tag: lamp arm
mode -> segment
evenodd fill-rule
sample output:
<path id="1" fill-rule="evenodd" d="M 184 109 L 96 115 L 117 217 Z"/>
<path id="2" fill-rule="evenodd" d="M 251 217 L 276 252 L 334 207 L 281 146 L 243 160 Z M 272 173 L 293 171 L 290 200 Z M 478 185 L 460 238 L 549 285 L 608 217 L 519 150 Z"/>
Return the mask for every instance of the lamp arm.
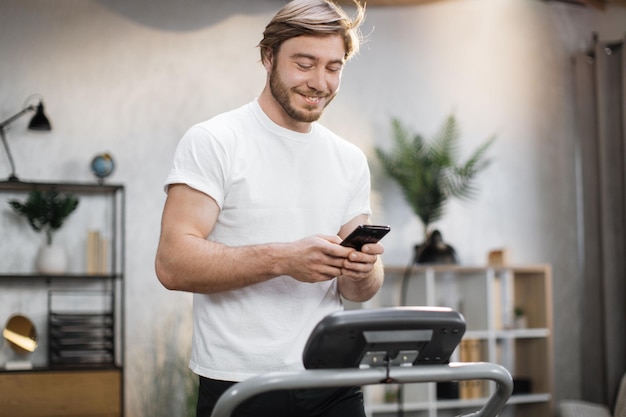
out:
<path id="1" fill-rule="evenodd" d="M 0 123 L 0 138 L 4 147 L 10 164 L 11 172 L 8 181 L 15 182 L 19 181 L 18 177 L 15 174 L 15 166 L 14 161 L 7 142 L 5 132 L 5 128 L 9 126 L 13 122 L 18 119 L 22 116 L 31 111 L 36 111 L 37 107 L 34 105 L 29 105 L 16 114 L 1 122 Z M 38 106 L 42 106 L 41 100 Z M 49 131 L 49 125 L 48 128 Z"/>
<path id="2" fill-rule="evenodd" d="M 25 114 L 30 111 L 36 110 L 36 108 L 34 105 L 30 105 L 21 110 L 21 111 L 2 122 L 0 122 L 0 130 L 4 130 L 4 128 L 8 127 L 12 122 L 18 119 Z"/>
<path id="3" fill-rule="evenodd" d="M 18 181 L 18 180 L 15 174 L 15 166 L 14 161 L 7 142 L 6 139 L 4 127 L 5 126 L 4 124 L 0 124 L 0 136 L 7 155 L 10 165 L 11 171 L 10 175 L 8 179 L 10 181 Z"/>

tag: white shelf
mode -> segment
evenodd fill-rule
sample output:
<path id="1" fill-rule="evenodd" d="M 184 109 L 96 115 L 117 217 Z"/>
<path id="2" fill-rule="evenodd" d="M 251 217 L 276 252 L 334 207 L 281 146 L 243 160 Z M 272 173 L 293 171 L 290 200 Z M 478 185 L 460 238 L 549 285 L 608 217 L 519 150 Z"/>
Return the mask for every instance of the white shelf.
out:
<path id="1" fill-rule="evenodd" d="M 525 329 L 503 330 L 495 331 L 495 337 L 499 339 L 532 338 L 545 338 L 549 337 L 551 333 L 548 328 L 534 328 L 532 329 Z"/>
<path id="2" fill-rule="evenodd" d="M 377 413 L 385 413 L 396 412 L 398 411 L 398 407 L 397 403 L 382 403 L 371 406 L 370 412 Z M 406 411 L 411 411 L 428 410 L 430 406 L 430 402 L 414 402 L 408 403 L 404 402 L 403 409 Z"/>
<path id="3" fill-rule="evenodd" d="M 404 298 L 407 305 L 451 307 L 464 315 L 467 325 L 463 341 L 475 340 L 479 343 L 471 343 L 474 359 L 464 361 L 479 361 L 497 363 L 508 369 L 514 378 L 530 380 L 530 393 L 513 395 L 507 403 L 505 416 L 522 417 L 553 414 L 552 353 L 551 270 L 548 265 L 497 267 L 437 266 L 412 266 L 408 280 L 402 284 L 407 271 L 403 268 L 386 267 L 385 283 L 380 293 L 362 307 L 381 307 L 399 305 Z M 446 410 L 446 416 L 452 411 L 466 412 L 478 411 L 485 403 L 495 388 L 495 384 L 486 381 L 469 394 L 465 385 L 462 399 L 437 399 L 437 383 L 412 384 L 404 389 L 402 409 L 406 412 L 418 412 L 420 416 L 437 417 L 437 410 Z M 367 387 L 365 391 L 366 413 L 371 417 L 398 412 L 398 406 L 396 402 L 384 403 L 384 388 Z M 513 312 L 517 307 L 524 310 L 527 324 L 525 328 L 514 328 Z M 453 361 L 461 361 L 461 344 L 453 355 Z M 402 288 L 406 288 L 407 294 L 400 294 Z"/>
<path id="4" fill-rule="evenodd" d="M 451 400 L 436 400 L 436 409 L 456 409 L 473 408 L 480 409 L 488 398 L 477 398 L 475 399 Z M 507 403 L 508 405 L 542 403 L 551 401 L 552 396 L 548 393 L 540 393 L 536 394 L 512 395 Z M 388 413 L 398 411 L 398 404 L 394 402 L 392 403 L 380 403 L 369 406 L 369 413 Z M 403 407 L 403 411 L 419 411 L 428 410 L 434 405 L 430 402 L 404 402 Z"/>
<path id="5" fill-rule="evenodd" d="M 525 394 L 515 395 L 511 396 L 511 397 L 507 403 L 511 405 L 516 404 L 529 404 L 545 402 L 549 402 L 552 398 L 551 394 L 547 393 L 539 393 L 535 394 Z"/>

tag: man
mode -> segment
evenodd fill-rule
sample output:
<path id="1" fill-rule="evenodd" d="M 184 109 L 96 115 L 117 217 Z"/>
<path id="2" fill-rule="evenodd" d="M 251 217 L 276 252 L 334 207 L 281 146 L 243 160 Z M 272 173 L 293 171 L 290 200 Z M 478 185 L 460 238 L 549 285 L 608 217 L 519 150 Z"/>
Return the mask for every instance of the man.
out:
<path id="1" fill-rule="evenodd" d="M 263 65 L 267 72 L 266 86 L 255 101 L 192 127 L 180 141 L 166 185 L 168 194 L 163 213 L 161 235 L 156 260 L 157 277 L 167 289 L 194 292 L 194 330 L 190 368 L 200 376 L 198 416 L 208 417 L 220 395 L 234 383 L 265 372 L 302 369 L 302 349 L 313 327 L 326 315 L 342 308 L 341 297 L 358 303 L 372 298 L 382 286 L 383 272 L 379 256 L 384 251 L 381 244 L 367 244 L 359 252 L 339 244 L 357 225 L 369 223 L 370 172 L 363 152 L 316 122 L 338 92 L 343 66 L 359 48 L 359 29 L 365 10 L 356 2 L 356 16 L 351 20 L 341 8 L 326 0 L 295 0 L 285 5 L 268 24 L 259 45 Z M 238 408 L 235 416 L 364 416 L 361 392 L 356 388 L 303 390 L 263 394 Z"/>

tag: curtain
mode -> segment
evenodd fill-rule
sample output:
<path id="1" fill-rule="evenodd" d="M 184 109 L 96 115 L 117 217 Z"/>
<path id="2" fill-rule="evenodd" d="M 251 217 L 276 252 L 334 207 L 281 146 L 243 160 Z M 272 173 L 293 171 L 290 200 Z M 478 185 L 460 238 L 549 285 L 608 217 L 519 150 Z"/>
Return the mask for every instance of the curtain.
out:
<path id="1" fill-rule="evenodd" d="M 573 60 L 578 124 L 577 153 L 578 228 L 580 239 L 578 259 L 580 263 L 582 366 L 582 399 L 607 405 L 613 409 L 620 380 L 626 369 L 626 155 L 625 131 L 626 109 L 624 102 L 626 87 L 626 62 L 624 50 L 624 41 L 601 41 L 594 35 L 592 48 L 575 56 Z"/>

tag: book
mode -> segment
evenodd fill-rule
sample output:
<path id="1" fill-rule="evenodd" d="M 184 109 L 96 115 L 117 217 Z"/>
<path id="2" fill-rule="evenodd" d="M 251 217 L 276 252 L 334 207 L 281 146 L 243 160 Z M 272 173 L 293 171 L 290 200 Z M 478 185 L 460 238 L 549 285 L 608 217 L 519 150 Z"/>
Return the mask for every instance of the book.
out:
<path id="1" fill-rule="evenodd" d="M 460 362 L 471 362 L 471 349 L 470 347 L 471 343 L 471 339 L 462 339 L 459 345 L 459 358 Z M 463 380 L 458 383 L 459 397 L 461 399 L 468 399 L 472 398 L 472 391 L 471 380 Z"/>
<path id="2" fill-rule="evenodd" d="M 86 273 L 94 275 L 108 273 L 108 261 L 110 241 L 102 236 L 98 230 L 89 230 L 87 234 L 86 253 Z"/>
<path id="3" fill-rule="evenodd" d="M 459 355 L 460 362 L 479 362 L 483 361 L 482 352 L 482 341 L 478 339 L 463 339 L 459 346 L 460 350 Z M 465 380 L 459 382 L 459 399 L 472 399 L 484 397 L 486 390 L 486 381 L 480 380 Z"/>
<path id="4" fill-rule="evenodd" d="M 99 268 L 98 264 L 100 237 L 100 232 L 96 230 L 89 230 L 87 233 L 86 256 L 86 270 L 87 274 L 97 274 Z"/>
<path id="5" fill-rule="evenodd" d="M 470 362 L 478 362 L 485 361 L 483 357 L 482 352 L 483 345 L 481 340 L 473 339 L 469 341 L 470 343 Z M 483 380 L 470 380 L 471 386 L 471 398 L 481 398 L 485 396 L 487 391 L 487 381 Z"/>

